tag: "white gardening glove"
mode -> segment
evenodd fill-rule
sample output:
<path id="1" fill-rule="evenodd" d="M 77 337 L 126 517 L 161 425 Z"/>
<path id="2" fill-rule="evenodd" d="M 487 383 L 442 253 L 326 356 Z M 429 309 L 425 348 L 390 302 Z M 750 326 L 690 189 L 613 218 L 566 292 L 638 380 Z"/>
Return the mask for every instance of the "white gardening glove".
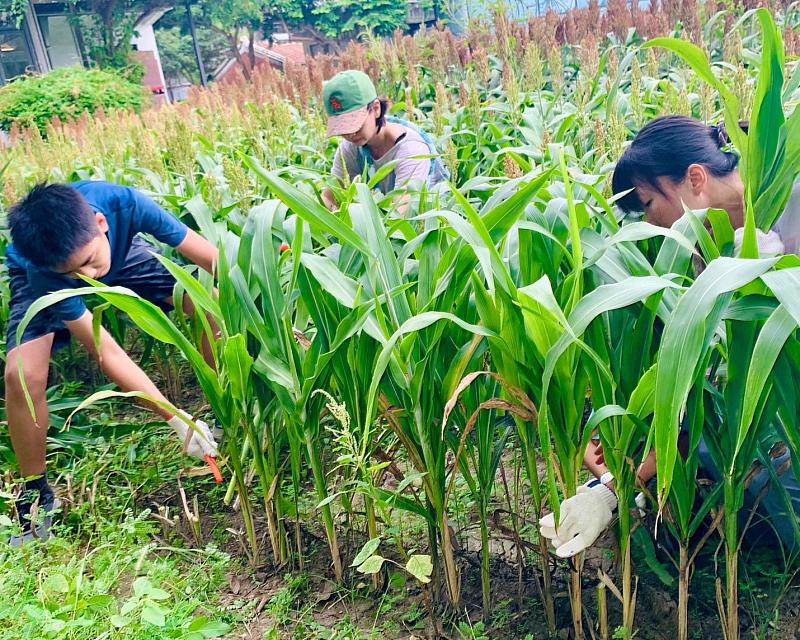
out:
<path id="1" fill-rule="evenodd" d="M 576 495 L 561 502 L 559 527 L 556 529 L 553 512 L 540 519 L 540 534 L 550 540 L 557 556 L 564 558 L 572 557 L 590 547 L 598 537 L 612 522 L 613 512 L 617 507 L 617 499 L 612 490 L 600 483 L 592 487 L 583 485 L 578 488 Z"/>
<path id="2" fill-rule="evenodd" d="M 217 444 L 208 425 L 203 420 L 195 420 L 187 413 L 179 410 L 179 414 L 172 417 L 167 422 L 173 429 L 182 443 L 182 450 L 188 454 L 201 460 L 207 455 L 214 457 L 218 456 Z M 186 420 L 195 425 L 196 429 L 191 428 L 187 423 Z"/>
<path id="3" fill-rule="evenodd" d="M 774 231 L 765 233 L 759 229 L 756 229 L 758 251 L 761 257 L 768 257 L 785 253 L 785 247 L 779 235 Z M 734 239 L 734 256 L 740 253 L 744 230 L 742 227 L 735 230 Z"/>
<path id="4" fill-rule="evenodd" d="M 636 494 L 634 501 L 637 508 L 640 517 L 643 518 L 646 516 L 646 512 L 647 500 L 645 495 L 642 491 Z"/>

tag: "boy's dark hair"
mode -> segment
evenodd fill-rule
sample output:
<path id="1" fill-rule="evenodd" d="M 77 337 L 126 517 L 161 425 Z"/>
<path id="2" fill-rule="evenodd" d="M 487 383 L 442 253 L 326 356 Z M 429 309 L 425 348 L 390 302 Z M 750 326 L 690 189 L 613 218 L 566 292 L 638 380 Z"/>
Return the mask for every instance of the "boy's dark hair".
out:
<path id="1" fill-rule="evenodd" d="M 737 167 L 739 157 L 731 151 L 724 149 L 730 142 L 723 124 L 712 126 L 690 117 L 679 115 L 669 115 L 656 118 L 643 127 L 619 159 L 612 176 L 612 189 L 615 194 L 632 189 L 638 184 L 646 185 L 662 193 L 660 178 L 667 178 L 677 183 L 683 180 L 691 164 L 703 164 L 713 176 L 722 177 L 728 175 Z M 643 204 L 634 190 L 616 202 L 624 212 L 643 211 Z M 739 123 L 746 132 L 747 123 Z"/>
<path id="2" fill-rule="evenodd" d="M 36 266 L 48 269 L 64 264 L 73 253 L 93 239 L 99 233 L 93 209 L 76 189 L 64 184 L 49 184 L 41 183 L 32 188 L 27 195 L 9 209 L 8 224 L 14 246 L 17 252 Z"/>

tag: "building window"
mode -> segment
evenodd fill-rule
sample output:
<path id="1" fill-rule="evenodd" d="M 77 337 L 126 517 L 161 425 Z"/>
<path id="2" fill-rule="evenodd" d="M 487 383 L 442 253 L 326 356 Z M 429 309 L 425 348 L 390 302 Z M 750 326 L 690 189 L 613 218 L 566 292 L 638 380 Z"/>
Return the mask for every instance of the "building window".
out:
<path id="1" fill-rule="evenodd" d="M 38 19 L 39 25 L 50 62 L 51 68 L 56 68 L 81 65 L 82 63 L 69 17 L 65 15 L 39 15 Z"/>
<path id="2" fill-rule="evenodd" d="M 0 29 L 0 84 L 34 69 L 33 63 L 27 41 L 24 32 L 8 24 L 1 24 Z"/>

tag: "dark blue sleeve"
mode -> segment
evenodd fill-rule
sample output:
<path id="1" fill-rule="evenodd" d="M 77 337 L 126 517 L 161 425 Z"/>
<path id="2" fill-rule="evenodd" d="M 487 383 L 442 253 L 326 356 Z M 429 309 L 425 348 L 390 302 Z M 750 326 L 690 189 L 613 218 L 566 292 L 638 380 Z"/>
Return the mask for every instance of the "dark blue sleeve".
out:
<path id="1" fill-rule="evenodd" d="M 143 232 L 151 235 L 160 241 L 173 247 L 177 246 L 185 239 L 188 229 L 186 225 L 158 205 L 151 199 L 133 188 L 125 187 L 130 199 L 131 212 L 133 220 L 133 229 L 137 232 Z"/>
<path id="2" fill-rule="evenodd" d="M 39 297 L 59 290 L 75 288 L 79 286 L 85 286 L 85 283 L 77 281 L 70 277 L 46 274 L 39 271 L 28 271 L 29 283 L 32 289 Z M 81 317 L 87 308 L 81 296 L 75 296 L 61 301 L 50 307 L 51 312 L 63 321 L 74 321 Z"/>

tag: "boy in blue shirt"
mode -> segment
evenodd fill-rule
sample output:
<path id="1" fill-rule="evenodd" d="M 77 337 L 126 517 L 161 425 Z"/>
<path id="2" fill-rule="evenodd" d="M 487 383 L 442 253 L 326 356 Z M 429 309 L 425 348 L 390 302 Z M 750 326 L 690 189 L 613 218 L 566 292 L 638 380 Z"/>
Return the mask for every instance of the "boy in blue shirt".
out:
<path id="1" fill-rule="evenodd" d="M 11 296 L 7 334 L 5 380 L 6 408 L 9 431 L 25 487 L 16 504 L 24 534 L 12 539 L 12 545 L 33 538 L 48 538 L 51 511 L 58 505 L 46 478 L 45 451 L 48 422 L 46 387 L 51 351 L 64 347 L 73 335 L 92 355 L 106 375 L 125 391 L 140 391 L 159 401 L 167 401 L 158 388 L 106 331 L 101 328 L 97 349 L 93 335 L 92 316 L 80 296 L 68 298 L 35 315 L 17 345 L 16 331 L 29 306 L 41 296 L 54 291 L 85 286 L 80 274 L 108 284 L 124 286 L 165 309 L 171 307 L 174 279 L 152 254 L 155 248 L 136 234 L 146 233 L 175 248 L 181 255 L 212 274 L 218 255 L 217 248 L 135 189 L 100 181 L 82 181 L 69 184 L 39 184 L 9 210 L 8 220 L 12 241 L 6 254 Z M 153 406 L 170 424 L 184 443 L 184 450 L 195 457 L 216 456 L 216 444 L 207 425 L 182 412 L 183 418 Z M 36 413 L 35 421 L 26 402 L 19 370 L 19 360 Z M 37 512 L 46 514 L 44 520 L 30 518 Z"/>

